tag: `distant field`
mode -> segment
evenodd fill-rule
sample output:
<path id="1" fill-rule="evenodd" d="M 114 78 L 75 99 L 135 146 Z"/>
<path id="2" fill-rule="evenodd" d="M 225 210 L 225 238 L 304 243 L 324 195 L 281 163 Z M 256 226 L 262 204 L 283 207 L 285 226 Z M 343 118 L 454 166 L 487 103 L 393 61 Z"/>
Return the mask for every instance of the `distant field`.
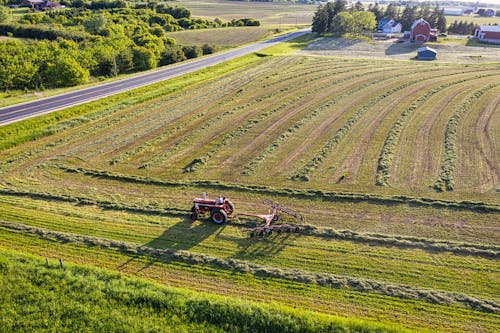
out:
<path id="1" fill-rule="evenodd" d="M 285 54 L 283 45 L 196 73 L 53 114 L 0 128 L 0 251 L 35 255 L 42 258 L 102 268 L 167 285 L 226 297 L 228 311 L 209 318 L 239 318 L 240 303 L 233 305 L 234 299 L 277 305 L 282 311 L 276 318 L 280 324 L 291 307 L 304 316 L 301 322 L 321 324 L 323 319 L 364 332 L 394 332 L 406 329 L 417 332 L 495 332 L 500 324 L 499 164 L 500 140 L 500 68 L 497 63 L 462 64 L 321 56 L 304 53 Z M 226 196 L 235 203 L 237 212 L 267 213 L 263 199 L 272 199 L 303 214 L 304 222 L 282 215 L 280 221 L 300 226 L 301 232 L 251 238 L 245 229 L 259 223 L 250 217 L 234 217 L 221 227 L 203 220 L 193 222 L 188 218 L 193 198 L 203 193 Z M 171 324 L 196 328 L 207 323 L 194 322 L 189 311 Z M 39 262 L 28 264 L 52 279 L 61 276 Z M 126 323 L 135 323 L 150 314 L 138 310 Z M 22 271 L 25 264 L 1 264 Z M 192 304 L 216 304 L 200 297 Z M 158 289 L 149 286 L 145 303 Z M 267 307 L 255 305 L 257 313 L 267 313 Z M 22 275 L 27 282 L 39 275 Z M 156 299 L 156 306 L 163 306 L 163 298 Z M 122 298 L 135 299 L 123 292 Z M 291 48 L 303 45 L 290 42 Z"/>
<path id="2" fill-rule="evenodd" d="M 468 15 L 466 16 L 446 16 L 447 24 L 451 24 L 455 21 L 460 22 L 460 21 L 467 22 L 471 22 L 478 25 L 489 25 L 500 24 L 500 17 L 495 16 L 493 17 L 486 17 L 472 16 Z"/>
<path id="3" fill-rule="evenodd" d="M 174 38 L 178 44 L 185 45 L 195 45 L 214 44 L 218 46 L 229 47 L 234 47 L 256 41 L 260 40 L 266 37 L 270 37 L 275 31 L 265 27 L 243 27 L 239 28 L 230 28 L 208 29 L 192 31 L 189 30 L 169 33 L 168 32 L 167 36 Z"/>
<path id="4" fill-rule="evenodd" d="M 229 21 L 234 18 L 252 17 L 260 20 L 265 25 L 310 25 L 314 14 L 318 5 L 301 5 L 282 3 L 251 2 L 239 1 L 209 0 L 205 1 L 195 0 L 179 0 L 179 5 L 189 8 L 192 12 L 194 16 L 215 18 L 218 17 L 225 21 Z"/>

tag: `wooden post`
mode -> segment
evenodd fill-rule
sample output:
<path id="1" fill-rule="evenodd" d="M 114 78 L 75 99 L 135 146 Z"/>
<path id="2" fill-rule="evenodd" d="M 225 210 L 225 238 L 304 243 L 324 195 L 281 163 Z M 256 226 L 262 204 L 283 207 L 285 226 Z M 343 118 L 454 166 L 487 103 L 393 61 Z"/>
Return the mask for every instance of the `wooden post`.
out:
<path id="1" fill-rule="evenodd" d="M 61 259 L 59 259 L 60 267 L 63 267 L 63 260 Z"/>

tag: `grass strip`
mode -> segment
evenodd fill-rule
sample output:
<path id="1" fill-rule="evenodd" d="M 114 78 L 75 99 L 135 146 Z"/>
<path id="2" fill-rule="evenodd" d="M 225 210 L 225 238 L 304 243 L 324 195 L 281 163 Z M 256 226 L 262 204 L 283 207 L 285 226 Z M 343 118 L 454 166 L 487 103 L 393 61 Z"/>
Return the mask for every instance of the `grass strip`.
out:
<path id="1" fill-rule="evenodd" d="M 246 261 L 229 258 L 218 258 L 210 255 L 181 250 L 175 250 L 167 248 L 159 249 L 133 243 L 106 239 L 63 232 L 57 232 L 42 228 L 34 227 L 19 223 L 0 221 L 0 226 L 13 232 L 36 235 L 40 238 L 68 243 L 77 243 L 89 246 L 96 246 L 106 249 L 115 250 L 128 255 L 146 255 L 162 261 L 176 261 L 189 264 L 206 265 L 222 269 L 263 277 L 277 278 L 297 282 L 335 288 L 348 288 L 356 291 L 374 293 L 406 299 L 420 300 L 442 305 L 456 304 L 476 310 L 491 313 L 500 313 L 500 305 L 494 301 L 482 299 L 463 294 L 424 289 L 399 284 L 378 282 L 373 280 L 322 273 L 317 273 L 295 269 L 283 269 L 251 263 Z"/>
<path id="2" fill-rule="evenodd" d="M 164 286 L 100 269 L 68 264 L 63 266 L 48 264 L 37 258 L 10 251 L 0 250 L 0 277 L 3 282 L 0 286 L 0 317 L 2 321 L 1 331 L 46 331 L 73 332 L 82 330 L 110 332 L 138 331 L 231 332 L 400 332 L 403 328 L 351 319 L 347 319 L 301 310 L 297 310 L 275 304 L 266 304 L 244 301 L 233 298 L 192 292 L 184 289 Z"/>

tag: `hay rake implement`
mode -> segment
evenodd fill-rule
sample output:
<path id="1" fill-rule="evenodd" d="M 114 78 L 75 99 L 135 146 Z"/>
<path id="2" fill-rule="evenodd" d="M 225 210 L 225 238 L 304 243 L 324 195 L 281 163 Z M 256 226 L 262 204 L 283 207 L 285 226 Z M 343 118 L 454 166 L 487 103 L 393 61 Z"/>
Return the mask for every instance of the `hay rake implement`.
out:
<path id="1" fill-rule="evenodd" d="M 284 207 L 277 203 L 275 203 L 269 200 L 263 200 L 263 203 L 271 207 L 272 211 L 267 214 L 260 214 L 240 213 L 236 216 L 246 216 L 255 217 L 260 219 L 265 223 L 259 226 L 245 229 L 245 231 L 249 232 L 251 237 L 256 236 L 264 236 L 269 235 L 275 232 L 279 234 L 284 232 L 289 233 L 295 232 L 296 233 L 300 232 L 300 227 L 296 225 L 284 223 L 285 224 L 272 224 L 280 219 L 279 218 L 278 212 L 285 213 L 301 221 L 305 221 L 304 220 L 303 216 L 292 210 Z"/>

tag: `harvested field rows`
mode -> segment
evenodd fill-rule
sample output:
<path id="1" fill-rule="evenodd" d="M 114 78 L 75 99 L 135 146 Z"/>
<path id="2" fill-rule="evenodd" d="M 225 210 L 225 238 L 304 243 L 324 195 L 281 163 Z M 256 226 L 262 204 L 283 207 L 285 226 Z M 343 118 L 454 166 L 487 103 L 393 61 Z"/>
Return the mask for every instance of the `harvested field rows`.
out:
<path id="1" fill-rule="evenodd" d="M 374 321 L 420 331 L 493 332 L 500 322 L 500 268 L 499 183 L 500 67 L 494 64 L 460 66 L 441 63 L 392 62 L 300 56 L 256 56 L 248 65 L 172 92 L 138 101 L 132 92 L 117 105 L 97 107 L 92 113 L 54 124 L 54 134 L 0 151 L 0 248 L 105 268 L 180 287 L 263 302 L 277 302 L 284 305 L 344 317 Z M 287 205 L 305 216 L 304 222 L 280 215 L 280 222 L 296 224 L 302 232 L 250 238 L 246 229 L 259 223 L 250 217 L 233 217 L 223 226 L 188 219 L 193 198 L 203 193 L 226 196 L 235 203 L 237 212 L 262 214 L 269 208 L 261 203 L 264 198 Z"/>
<path id="2" fill-rule="evenodd" d="M 437 330 L 445 330 L 450 325 L 460 331 L 486 329 L 495 323 L 496 314 L 497 286 L 487 284 L 496 280 L 499 273 L 494 259 L 410 250 L 367 246 L 346 241 L 334 241 L 310 236 L 270 237 L 266 239 L 249 239 L 239 231 L 238 225 L 229 225 L 221 230 L 210 224 L 198 222 L 191 224 L 182 218 L 127 213 L 118 209 L 112 209 L 105 214 L 97 207 L 67 204 L 1 196 L 2 220 L 11 219 L 29 222 L 29 226 L 21 223 L 1 222 L 2 246 L 13 248 L 20 246 L 26 251 L 51 258 L 59 258 L 118 270 L 179 286 L 188 284 L 192 289 L 234 295 L 255 300 L 253 290 L 264 283 L 268 286 L 265 296 L 267 300 L 303 306 L 309 305 L 322 312 L 341 315 L 348 311 L 360 313 L 369 309 L 372 314 L 366 318 L 389 322 L 401 315 L 400 309 L 404 308 L 411 322 L 406 324 L 411 328 L 432 327 Z M 469 293 L 463 296 L 453 288 L 468 288 Z M 455 284 L 458 278 L 468 283 L 467 287 Z M 29 217 L 34 208 L 41 212 L 37 217 Z M 375 311 L 374 304 L 382 304 L 384 311 Z M 249 280 L 248 273 L 254 269 L 255 278 Z M 308 298 L 319 292 L 316 302 Z M 346 303 L 338 301 L 346 297 L 352 301 Z M 265 282 L 261 279 L 265 276 L 274 278 Z M 451 276 L 454 270 L 460 277 Z M 317 260 L 330 257 L 331 261 Z M 393 276 L 395 271 L 405 273 Z M 36 241 L 32 235 L 39 235 Z M 452 318 L 458 320 L 453 325 Z"/>

